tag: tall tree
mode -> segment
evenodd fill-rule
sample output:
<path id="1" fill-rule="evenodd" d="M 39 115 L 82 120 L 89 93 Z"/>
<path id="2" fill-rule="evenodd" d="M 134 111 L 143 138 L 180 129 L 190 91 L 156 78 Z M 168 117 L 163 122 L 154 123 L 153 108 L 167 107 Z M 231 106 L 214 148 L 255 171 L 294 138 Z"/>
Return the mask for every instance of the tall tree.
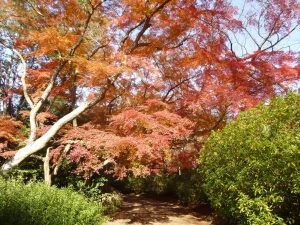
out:
<path id="1" fill-rule="evenodd" d="M 297 29 L 299 20 L 299 4 L 295 1 L 282 0 L 258 1 L 250 1 L 258 7 L 256 11 L 245 14 L 243 9 L 238 10 L 225 0 L 208 1 L 188 0 L 125 0 L 119 1 L 93 0 L 79 1 L 75 0 L 65 1 L 6 1 L 4 13 L 18 31 L 18 37 L 14 47 L 14 52 L 22 64 L 21 78 L 24 96 L 30 109 L 30 134 L 26 146 L 18 150 L 14 156 L 2 166 L 2 170 L 9 170 L 31 155 L 44 149 L 62 127 L 94 106 L 106 108 L 108 113 L 122 113 L 126 108 L 144 104 L 148 98 L 161 98 L 165 103 L 172 104 L 174 111 L 194 121 L 194 134 L 197 135 L 218 128 L 228 116 L 233 116 L 240 110 L 250 107 L 282 90 L 287 89 L 287 83 L 298 79 L 299 69 L 295 65 L 294 52 L 281 50 L 280 44 Z M 43 135 L 37 136 L 37 114 L 45 109 L 47 104 L 55 101 L 57 96 L 65 98 L 70 107 Z M 247 34 L 257 46 L 252 52 L 240 53 L 235 46 L 241 44 L 233 39 Z M 251 33 L 257 27 L 257 35 Z"/>

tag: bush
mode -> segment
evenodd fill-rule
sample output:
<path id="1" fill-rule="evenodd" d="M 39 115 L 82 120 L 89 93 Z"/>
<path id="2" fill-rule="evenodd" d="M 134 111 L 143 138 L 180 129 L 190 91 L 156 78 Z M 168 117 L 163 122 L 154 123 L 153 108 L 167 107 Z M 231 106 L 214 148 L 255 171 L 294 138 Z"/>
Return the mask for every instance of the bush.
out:
<path id="1" fill-rule="evenodd" d="M 68 187 L 77 192 L 82 194 L 88 198 L 98 201 L 103 191 L 102 189 L 107 181 L 108 180 L 104 177 L 100 177 L 100 176 L 94 179 L 89 180 L 87 181 L 82 178 L 82 177 L 73 175 L 73 178 L 68 177 L 67 179 L 69 184 Z"/>
<path id="2" fill-rule="evenodd" d="M 273 100 L 267 105 L 261 105 L 253 109 L 240 114 L 237 120 L 233 121 L 221 131 L 213 133 L 207 141 L 200 153 L 200 172 L 204 178 L 204 190 L 208 197 L 213 207 L 216 209 L 224 216 L 239 224 L 259 225 L 272 224 L 300 224 L 300 113 L 300 95 L 290 95 L 284 98 L 277 98 Z"/>
<path id="3" fill-rule="evenodd" d="M 88 225 L 102 224 L 105 220 L 102 214 L 101 207 L 95 203 L 91 202 L 83 196 L 68 189 L 59 189 L 55 187 L 48 187 L 41 183 L 29 183 L 25 185 L 24 183 L 17 181 L 7 181 L 1 178 L 0 179 L 0 220 L 2 225 L 77 225 L 81 224 Z"/>

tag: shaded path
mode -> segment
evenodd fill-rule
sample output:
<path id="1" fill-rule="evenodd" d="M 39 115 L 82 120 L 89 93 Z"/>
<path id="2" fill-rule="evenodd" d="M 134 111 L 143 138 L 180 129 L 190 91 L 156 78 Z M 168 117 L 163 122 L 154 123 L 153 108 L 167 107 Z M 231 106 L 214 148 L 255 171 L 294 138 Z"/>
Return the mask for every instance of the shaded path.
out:
<path id="1" fill-rule="evenodd" d="M 223 225 L 211 216 L 211 211 L 208 206 L 204 206 L 196 208 L 192 208 L 180 206 L 176 202 L 164 199 L 163 201 L 161 200 L 139 196 L 131 195 L 129 196 L 124 196 L 124 201 L 119 211 L 114 214 L 112 221 L 107 223 L 106 225 L 125 225 L 129 224 L 134 225 L 197 225 Z"/>

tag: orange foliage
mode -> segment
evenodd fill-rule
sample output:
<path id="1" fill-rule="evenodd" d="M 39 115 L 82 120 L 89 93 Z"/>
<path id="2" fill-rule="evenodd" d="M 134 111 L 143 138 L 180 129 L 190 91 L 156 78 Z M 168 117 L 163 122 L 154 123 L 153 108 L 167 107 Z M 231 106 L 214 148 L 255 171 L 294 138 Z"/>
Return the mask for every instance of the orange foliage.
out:
<path id="1" fill-rule="evenodd" d="M 59 140 L 51 144 L 58 146 L 54 153 L 54 160 L 58 158 L 66 141 L 72 140 L 72 150 L 67 156 L 69 160 L 79 164 L 78 171 L 89 175 L 100 170 L 113 173 L 120 178 L 129 173 L 143 175 L 166 168 L 173 170 L 177 167 L 194 167 L 197 151 L 201 144 L 197 140 L 207 136 L 213 130 L 220 129 L 241 111 L 251 107 L 275 95 L 287 92 L 288 86 L 298 80 L 300 75 L 299 59 L 296 52 L 284 47 L 284 42 L 299 25 L 300 16 L 297 10 L 300 4 L 295 0 L 272 0 L 268 1 L 254 0 L 245 1 L 245 9 L 240 9 L 231 4 L 235 1 L 219 0 L 206 1 L 186 0 L 150 0 L 90 1 L 64 0 L 50 1 L 43 0 L 31 1 L 12 1 L 7 1 L 3 15 L 7 14 L 13 21 L 13 30 L 18 30 L 18 36 L 15 47 L 22 50 L 28 65 L 26 81 L 28 92 L 34 103 L 42 100 L 44 105 L 41 109 L 54 108 L 57 98 L 65 109 L 58 108 L 57 115 L 62 116 L 74 109 L 76 106 L 98 98 L 105 89 L 105 95 L 98 105 L 78 119 L 80 126 L 60 133 Z M 58 118 L 54 115 L 41 110 L 37 118 L 39 123 L 51 126 Z M 53 85 L 48 99 L 40 98 L 49 83 Z M 1 134 L 8 140 L 13 140 L 12 133 Z M 239 38 L 252 43 L 246 46 Z M 50 127 L 43 127 L 41 135 Z"/>
<path id="2" fill-rule="evenodd" d="M 2 157 L 3 152 L 8 150 L 9 149 L 9 145 L 16 143 L 22 140 L 23 138 L 20 132 L 19 133 L 19 129 L 22 125 L 23 124 L 19 121 L 14 120 L 16 119 L 10 117 L 0 116 L 0 125 L 1 123 L 0 130 L 0 151 L 1 155 L 0 156 Z"/>

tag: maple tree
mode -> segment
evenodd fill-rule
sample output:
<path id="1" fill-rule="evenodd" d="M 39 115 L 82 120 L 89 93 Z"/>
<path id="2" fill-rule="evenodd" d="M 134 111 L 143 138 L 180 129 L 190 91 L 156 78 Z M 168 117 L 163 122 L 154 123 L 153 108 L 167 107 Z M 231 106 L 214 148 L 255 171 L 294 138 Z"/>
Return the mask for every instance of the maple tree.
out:
<path id="1" fill-rule="evenodd" d="M 74 162 L 79 165 L 75 172 L 84 174 L 87 178 L 96 172 L 103 171 L 107 173 L 111 173 L 118 178 L 122 178 L 128 174 L 132 173 L 137 176 L 144 176 L 164 170 L 172 170 L 175 166 L 188 163 L 184 161 L 176 160 L 176 165 L 173 161 L 178 158 L 178 151 L 174 150 L 173 142 L 178 139 L 186 138 L 191 134 L 193 123 L 187 119 L 183 118 L 176 114 L 169 111 L 168 105 L 157 100 L 151 99 L 137 109 L 128 109 L 112 117 L 108 127 L 104 130 L 90 123 L 74 128 L 67 129 L 58 141 L 54 143 L 57 147 L 53 152 L 53 156 L 54 166 L 60 163 L 62 152 L 69 162 Z"/>
<path id="2" fill-rule="evenodd" d="M 156 162 L 160 170 L 168 159 L 173 159 L 168 164 L 171 169 L 173 162 L 193 165 L 197 148 L 197 138 L 207 134 L 214 129 L 222 128 L 228 119 L 235 116 L 240 111 L 253 106 L 277 93 L 286 92 L 289 85 L 299 78 L 299 68 L 295 52 L 283 45 L 284 41 L 298 29 L 299 19 L 299 4 L 296 0 L 244 1 L 252 7 L 236 8 L 229 1 L 221 0 L 210 1 L 182 0 L 129 0 L 115 1 L 97 0 L 75 1 L 53 1 L 37 0 L 35 1 L 8 1 L 1 3 L 4 9 L 0 15 L 3 28 L 15 33 L 16 38 L 8 43 L 7 36 L 3 35 L 0 40 L 3 46 L 13 52 L 19 66 L 15 73 L 16 86 L 14 94 L 26 101 L 29 117 L 30 134 L 26 146 L 18 150 L 16 154 L 2 166 L 2 170 L 10 170 L 29 156 L 44 149 L 50 145 L 61 146 L 53 156 L 58 163 L 66 142 L 71 141 L 66 157 L 82 165 L 79 170 L 84 172 L 99 171 L 106 159 L 117 162 L 113 170 L 121 178 L 126 170 L 139 174 L 149 173 Z M 176 140 L 186 146 L 188 150 L 176 155 L 173 150 L 176 146 Z M 246 36 L 255 44 L 251 50 L 240 39 Z M 59 130 L 72 121 L 74 126 L 57 137 Z M 44 122 L 52 117 L 51 122 L 41 126 L 37 113 Z M 103 155 L 99 156 L 99 149 L 103 149 Z M 148 107 L 152 100 L 154 109 Z M 23 94 L 19 93 L 21 83 Z M 146 162 L 140 159 L 149 157 Z M 190 147 L 196 142 L 196 148 Z M 18 114 L 18 110 L 10 114 Z M 166 147 L 162 152 L 162 145 Z"/>

